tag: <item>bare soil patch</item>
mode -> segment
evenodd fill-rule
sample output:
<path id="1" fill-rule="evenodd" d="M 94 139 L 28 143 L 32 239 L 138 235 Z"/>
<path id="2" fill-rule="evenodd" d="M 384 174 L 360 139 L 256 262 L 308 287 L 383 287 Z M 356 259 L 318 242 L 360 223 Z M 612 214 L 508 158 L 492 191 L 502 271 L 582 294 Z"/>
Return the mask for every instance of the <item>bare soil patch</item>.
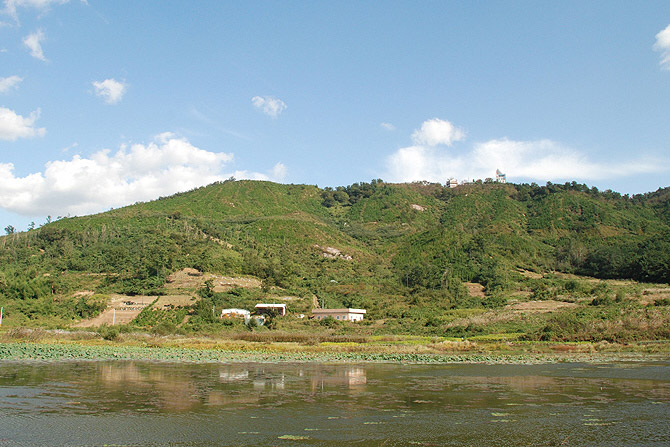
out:
<path id="1" fill-rule="evenodd" d="M 485 298 L 484 286 L 478 283 L 467 282 L 463 284 L 466 286 L 466 287 L 470 296 L 481 298 Z"/>
<path id="2" fill-rule="evenodd" d="M 94 293 L 93 291 L 85 290 L 83 291 L 74 292 L 73 297 L 88 297 L 94 295 Z"/>
<path id="3" fill-rule="evenodd" d="M 99 326 L 105 324 L 109 325 L 116 324 L 126 324 L 133 320 L 143 309 L 154 301 L 155 297 L 149 296 L 130 296 L 115 294 L 110 297 L 107 309 L 97 316 L 91 319 L 83 320 L 73 325 L 73 327 L 90 327 Z"/>
<path id="4" fill-rule="evenodd" d="M 204 287 L 205 281 L 212 279 L 215 292 L 223 292 L 237 287 L 248 288 L 260 288 L 262 284 L 260 280 L 256 278 L 246 277 L 233 277 L 221 276 L 209 273 L 203 273 L 195 269 L 187 268 L 174 273 L 168 276 L 165 288 L 170 289 L 188 289 L 195 290 Z"/>
<path id="5" fill-rule="evenodd" d="M 301 300 L 301 298 L 297 296 L 276 296 L 271 298 L 273 299 L 271 300 L 282 301 L 292 301 Z"/>
<path id="6" fill-rule="evenodd" d="M 532 301 L 510 304 L 505 308 L 516 313 L 543 313 L 552 312 L 560 309 L 577 307 L 578 305 L 574 303 L 565 302 L 550 300 L 544 301 Z"/>
<path id="7" fill-rule="evenodd" d="M 353 258 L 351 255 L 345 254 L 338 249 L 334 247 L 330 247 L 328 246 L 324 247 L 317 245 L 313 246 L 317 248 L 322 252 L 322 256 L 331 259 L 337 259 L 352 260 Z"/>
<path id="8" fill-rule="evenodd" d="M 543 275 L 539 273 L 534 272 L 522 269 L 518 269 L 519 272 L 522 276 L 533 279 L 539 279 L 543 278 Z"/>
<path id="9" fill-rule="evenodd" d="M 576 303 L 568 303 L 550 300 L 545 301 L 533 301 L 510 304 L 501 309 L 492 310 L 479 314 L 456 319 L 447 324 L 447 327 L 462 326 L 466 326 L 470 324 L 484 326 L 484 325 L 514 320 L 518 318 L 520 314 L 536 314 L 553 312 L 562 309 L 578 307 Z"/>
<path id="10" fill-rule="evenodd" d="M 178 307 L 186 307 L 192 305 L 196 300 L 193 296 L 189 295 L 174 295 L 172 296 L 163 296 L 159 297 L 154 307 L 158 308 L 162 308 L 171 306 Z"/>
<path id="11" fill-rule="evenodd" d="M 95 318 L 82 321 L 72 326 L 75 327 L 97 327 L 103 325 L 115 325 L 126 324 L 132 321 L 141 311 L 141 309 L 137 310 L 117 310 L 112 308 L 108 308 Z"/>
<path id="12" fill-rule="evenodd" d="M 647 304 L 652 304 L 658 300 L 666 299 L 670 299 L 670 288 L 648 288 L 643 290 L 642 295 L 640 298 L 640 301 Z"/>

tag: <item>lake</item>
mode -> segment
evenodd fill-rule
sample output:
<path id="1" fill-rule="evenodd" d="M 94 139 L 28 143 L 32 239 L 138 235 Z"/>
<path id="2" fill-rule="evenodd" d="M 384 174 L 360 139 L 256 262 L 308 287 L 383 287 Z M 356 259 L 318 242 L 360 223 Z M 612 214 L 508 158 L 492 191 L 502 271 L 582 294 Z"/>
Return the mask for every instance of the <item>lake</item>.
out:
<path id="1" fill-rule="evenodd" d="M 104 362 L 0 363 L 0 446 L 226 446 L 311 445 L 398 446 L 405 445 L 486 446 L 670 446 L 670 362 L 594 364 L 487 365 L 483 364 L 427 365 L 371 364 L 177 364 L 119 361 Z"/>

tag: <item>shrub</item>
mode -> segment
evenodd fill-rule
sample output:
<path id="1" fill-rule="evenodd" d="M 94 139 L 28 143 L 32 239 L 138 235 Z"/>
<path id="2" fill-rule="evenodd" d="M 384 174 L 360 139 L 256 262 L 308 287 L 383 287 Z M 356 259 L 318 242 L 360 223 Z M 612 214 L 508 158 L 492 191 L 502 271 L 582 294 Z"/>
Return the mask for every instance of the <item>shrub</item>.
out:
<path id="1" fill-rule="evenodd" d="M 608 295 L 604 295 L 594 298 L 589 304 L 589 305 L 594 306 L 606 306 L 614 304 L 614 300 Z"/>
<path id="2" fill-rule="evenodd" d="M 167 335 L 175 333 L 178 330 L 175 324 L 168 321 L 162 321 L 152 328 L 152 333 L 159 335 Z"/>
<path id="3" fill-rule="evenodd" d="M 120 328 L 117 326 L 111 326 L 103 325 L 98 328 L 98 333 L 103 339 L 112 341 L 117 339 L 120 333 Z"/>
<path id="4" fill-rule="evenodd" d="M 327 317 L 321 320 L 320 321 L 320 325 L 327 327 L 332 328 L 336 326 L 338 322 L 333 318 L 331 316 L 327 316 Z"/>

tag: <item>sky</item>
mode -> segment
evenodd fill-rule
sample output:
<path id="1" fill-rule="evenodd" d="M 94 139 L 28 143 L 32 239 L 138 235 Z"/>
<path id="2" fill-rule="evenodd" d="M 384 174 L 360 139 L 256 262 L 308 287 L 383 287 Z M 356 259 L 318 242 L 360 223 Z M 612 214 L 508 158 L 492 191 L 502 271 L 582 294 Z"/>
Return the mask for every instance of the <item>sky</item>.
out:
<path id="1" fill-rule="evenodd" d="M 670 186 L 670 1 L 621 1 L 272 1 L 0 0 L 0 229 L 10 225 L 23 232 L 34 221 L 38 227 L 50 218 L 90 214 L 157 198 L 232 177 L 335 187 L 378 178 L 391 182 L 464 180 L 492 177 L 499 168 L 511 182 L 562 183 L 569 180 L 632 195 Z"/>

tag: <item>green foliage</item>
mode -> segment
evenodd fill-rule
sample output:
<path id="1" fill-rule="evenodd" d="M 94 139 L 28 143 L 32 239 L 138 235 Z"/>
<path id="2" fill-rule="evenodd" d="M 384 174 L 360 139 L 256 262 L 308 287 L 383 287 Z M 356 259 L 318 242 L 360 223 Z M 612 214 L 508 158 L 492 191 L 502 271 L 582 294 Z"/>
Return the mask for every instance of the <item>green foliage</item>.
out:
<path id="1" fill-rule="evenodd" d="M 335 328 L 340 323 L 331 316 L 327 316 L 327 317 L 320 320 L 319 324 L 324 327 L 331 328 Z"/>
<path id="2" fill-rule="evenodd" d="M 103 325 L 98 328 L 98 333 L 103 339 L 112 341 L 117 339 L 120 334 L 120 330 L 119 326 L 111 326 Z"/>
<path id="3" fill-rule="evenodd" d="M 92 216 L 60 219 L 23 233 L 15 231 L 0 239 L 0 300 L 12 324 L 66 326 L 73 321 L 97 315 L 107 302 L 99 294 L 160 295 L 170 292 L 164 283 L 170 273 L 187 267 L 222 275 L 248 275 L 262 280 L 262 289 L 236 289 L 218 294 L 212 282 L 194 293 L 200 298 L 193 307 L 142 312 L 133 324 L 160 333 L 245 329 L 239 322 L 217 318 L 224 307 L 252 308 L 258 302 L 289 293 L 305 299 L 290 303 L 294 312 L 309 313 L 312 295 L 329 307 L 360 307 L 368 310 L 366 321 L 385 320 L 380 332 L 477 335 L 494 327 L 450 325 L 449 312 L 460 309 L 503 309 L 516 292 L 523 291 L 527 299 L 593 302 L 588 311 L 603 310 L 623 305 L 627 293 L 619 289 L 601 290 L 584 281 L 558 278 L 531 279 L 521 276 L 518 270 L 571 273 L 605 279 L 630 279 L 649 282 L 670 282 L 670 189 L 629 197 L 575 183 L 538 185 L 482 183 L 449 188 L 433 183 L 389 184 L 379 180 L 334 188 L 232 180 Z M 563 338 L 568 332 L 582 330 L 579 321 L 521 322 L 527 328 L 549 327 L 549 338 Z M 485 298 L 470 296 L 463 282 L 477 282 L 485 286 Z M 74 293 L 85 290 L 97 292 L 87 299 Z M 269 326 L 290 324 L 285 319 L 275 318 Z M 504 327 L 501 331 L 525 332 L 518 327 Z M 328 254 L 332 247 L 341 255 Z"/>
<path id="4" fill-rule="evenodd" d="M 90 297 L 82 297 L 75 301 L 74 306 L 74 312 L 77 317 L 84 319 L 92 318 L 100 314 L 107 306 L 107 297 L 101 296 L 94 296 Z"/>

